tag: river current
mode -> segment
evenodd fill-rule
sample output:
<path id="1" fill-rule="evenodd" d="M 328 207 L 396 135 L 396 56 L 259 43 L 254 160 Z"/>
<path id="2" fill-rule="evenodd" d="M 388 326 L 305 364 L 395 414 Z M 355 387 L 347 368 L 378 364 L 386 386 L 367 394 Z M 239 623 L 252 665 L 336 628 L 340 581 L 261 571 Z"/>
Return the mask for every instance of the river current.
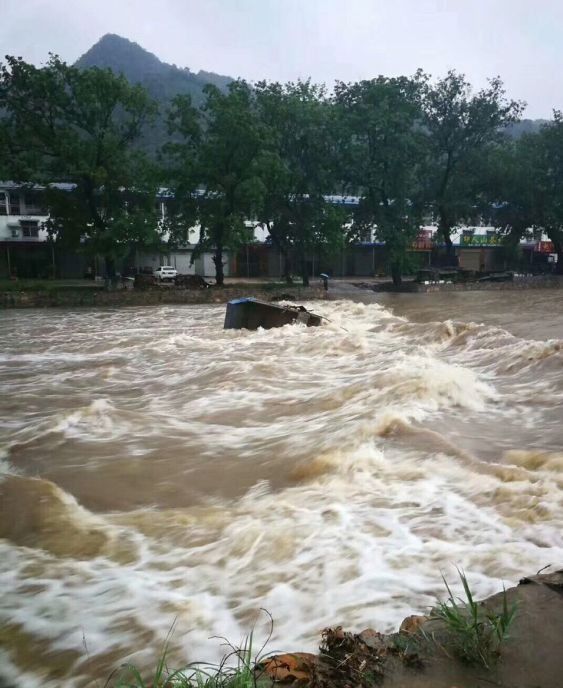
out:
<path id="1" fill-rule="evenodd" d="M 216 635 L 237 643 L 251 628 L 261 607 L 275 619 L 271 650 L 313 650 L 324 626 L 341 624 L 357 632 L 368 626 L 390 632 L 410 613 L 422 613 L 443 594 L 442 572 L 455 586 L 456 566 L 464 569 L 478 596 L 486 596 L 547 565 L 563 565 L 563 297 L 556 291 L 381 296 L 374 303 L 316 302 L 307 305 L 328 319 L 321 328 L 290 326 L 268 331 L 223 331 L 224 306 L 182 306 L 87 310 L 10 311 L 0 315 L 0 684 L 21 688 L 102 685 L 113 668 L 129 658 L 142 667 L 153 664 L 170 630 L 170 664 L 219 659 L 225 651 Z M 255 630 L 259 640 L 268 631 L 263 614 Z"/>

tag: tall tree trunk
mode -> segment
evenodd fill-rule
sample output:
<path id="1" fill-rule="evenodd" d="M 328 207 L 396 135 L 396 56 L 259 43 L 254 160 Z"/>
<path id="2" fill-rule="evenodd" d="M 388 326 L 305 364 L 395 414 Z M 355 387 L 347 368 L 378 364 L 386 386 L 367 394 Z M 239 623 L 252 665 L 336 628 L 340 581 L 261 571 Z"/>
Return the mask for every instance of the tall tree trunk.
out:
<path id="1" fill-rule="evenodd" d="M 444 233 L 444 239 L 446 246 L 446 253 L 448 257 L 453 258 L 455 254 L 455 252 L 450 234 L 450 231 L 448 227 L 447 233 Z"/>
<path id="2" fill-rule="evenodd" d="M 438 230 L 439 234 L 443 239 L 446 246 L 446 253 L 448 257 L 454 257 L 454 252 L 453 243 L 451 237 L 451 227 L 445 210 L 442 206 L 438 208 L 439 217 Z"/>
<path id="3" fill-rule="evenodd" d="M 548 237 L 551 241 L 553 243 L 554 249 L 557 255 L 557 263 L 555 269 L 555 274 L 559 275 L 563 275 L 563 237 L 561 231 L 554 228 L 548 231 L 547 232 Z"/>
<path id="4" fill-rule="evenodd" d="M 213 261 L 215 265 L 216 277 L 216 285 L 221 287 L 224 286 L 224 280 L 223 257 L 223 246 L 221 243 L 217 243 L 213 258 Z"/>
<path id="5" fill-rule="evenodd" d="M 401 263 L 398 261 L 393 261 L 391 264 L 391 272 L 393 283 L 396 288 L 400 288 L 402 284 L 402 274 Z"/>
<path id="6" fill-rule="evenodd" d="M 558 241 L 553 241 L 554 246 L 557 256 L 557 261 L 555 270 L 555 274 L 559 275 L 563 275 L 563 241 L 556 240 Z"/>
<path id="7" fill-rule="evenodd" d="M 302 281 L 303 286 L 308 287 L 309 285 L 309 275 L 306 257 L 306 252 L 305 247 L 308 236 L 305 225 L 302 218 L 301 218 L 296 222 L 297 234 L 298 239 L 297 244 L 299 255 L 301 271 Z"/>
<path id="8" fill-rule="evenodd" d="M 446 246 L 446 256 L 453 259 L 454 254 L 453 243 L 451 239 L 451 220 L 448 216 L 448 212 L 446 208 L 446 195 L 452 170 L 453 160 L 453 152 L 450 148 L 447 153 L 446 165 L 439 190 L 437 196 L 437 208 L 439 217 L 438 230 L 439 234 L 441 234 Z"/>
<path id="9" fill-rule="evenodd" d="M 310 282 L 309 281 L 309 276 L 307 262 L 305 253 L 303 250 L 301 261 L 301 270 L 303 287 L 304 286 L 308 287 Z"/>
<path id="10" fill-rule="evenodd" d="M 115 260 L 112 255 L 104 255 L 105 268 L 106 286 L 114 287 L 116 280 Z"/>
<path id="11" fill-rule="evenodd" d="M 286 243 L 281 239 L 276 230 L 276 225 L 268 221 L 267 226 L 271 238 L 275 246 L 283 259 L 283 265 L 281 277 L 284 279 L 287 284 L 292 284 L 293 282 L 291 275 L 291 262 L 290 253 Z"/>
<path id="12" fill-rule="evenodd" d="M 283 274 L 282 276 L 287 284 L 292 284 L 293 280 L 291 274 L 291 260 L 289 254 L 290 253 L 286 251 L 282 253 L 284 261 Z"/>

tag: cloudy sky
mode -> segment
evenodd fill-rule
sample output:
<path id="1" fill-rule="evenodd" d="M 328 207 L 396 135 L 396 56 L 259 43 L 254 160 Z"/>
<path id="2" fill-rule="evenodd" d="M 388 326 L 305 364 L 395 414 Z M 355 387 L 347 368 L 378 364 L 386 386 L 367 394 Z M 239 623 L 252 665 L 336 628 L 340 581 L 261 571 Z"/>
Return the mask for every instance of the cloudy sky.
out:
<path id="1" fill-rule="evenodd" d="M 131 39 L 169 63 L 256 80 L 262 78 L 286 80 L 309 76 L 318 81 L 351 80 L 384 75 L 411 74 L 419 67 L 436 76 L 454 68 L 465 73 L 476 86 L 485 85 L 487 77 L 499 75 L 503 78 L 510 96 L 528 102 L 527 117 L 549 117 L 554 107 L 563 109 L 563 0 L 73 0 L 0 0 L 0 54 L 15 54 L 39 65 L 51 50 L 72 63 L 105 33 L 115 33 Z"/>

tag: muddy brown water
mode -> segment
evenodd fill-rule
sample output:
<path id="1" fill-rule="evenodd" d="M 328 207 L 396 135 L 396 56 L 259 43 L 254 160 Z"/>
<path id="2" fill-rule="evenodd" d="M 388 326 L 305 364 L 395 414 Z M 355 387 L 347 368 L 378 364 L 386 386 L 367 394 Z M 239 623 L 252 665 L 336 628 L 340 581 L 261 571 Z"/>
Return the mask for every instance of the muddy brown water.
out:
<path id="1" fill-rule="evenodd" d="M 342 300 L 308 304 L 331 321 L 320 328 L 293 326 L 258 332 L 223 331 L 224 306 L 187 306 L 86 310 L 11 311 L 1 314 L 0 345 L 0 622 L 0 680 L 26 687 L 87 685 L 127 657 L 148 666 L 175 621 L 172 648 L 174 661 L 217 660 L 224 650 L 208 637 L 219 634 L 238 642 L 262 606 L 275 617 L 273 649 L 313 649 L 323 626 L 340 623 L 356 631 L 368 625 L 388 632 L 406 615 L 426 609 L 442 592 L 441 571 L 454 581 L 456 565 L 464 568 L 479 596 L 488 595 L 547 564 L 563 564 L 563 300 L 558 291 L 486 292 L 413 295 L 364 295 L 365 304 Z"/>

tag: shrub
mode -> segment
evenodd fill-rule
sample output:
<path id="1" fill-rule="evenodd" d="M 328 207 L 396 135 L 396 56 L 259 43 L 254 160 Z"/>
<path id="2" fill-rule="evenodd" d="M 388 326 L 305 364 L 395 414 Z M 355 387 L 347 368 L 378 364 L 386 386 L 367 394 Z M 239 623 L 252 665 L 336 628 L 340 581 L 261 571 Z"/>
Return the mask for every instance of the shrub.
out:
<path id="1" fill-rule="evenodd" d="M 468 663 L 481 665 L 489 669 L 500 655 L 500 646 L 507 637 L 516 613 L 516 604 L 509 608 L 506 590 L 503 587 L 502 610 L 498 612 L 486 609 L 483 605 L 476 602 L 464 572 L 458 569 L 466 599 L 456 598 L 453 594 L 445 578 L 443 578 L 449 597 L 446 602 L 439 602 L 438 606 L 432 611 L 431 618 L 442 621 L 445 625 L 448 636 L 447 641 L 453 644 L 453 648 L 460 658 Z"/>

